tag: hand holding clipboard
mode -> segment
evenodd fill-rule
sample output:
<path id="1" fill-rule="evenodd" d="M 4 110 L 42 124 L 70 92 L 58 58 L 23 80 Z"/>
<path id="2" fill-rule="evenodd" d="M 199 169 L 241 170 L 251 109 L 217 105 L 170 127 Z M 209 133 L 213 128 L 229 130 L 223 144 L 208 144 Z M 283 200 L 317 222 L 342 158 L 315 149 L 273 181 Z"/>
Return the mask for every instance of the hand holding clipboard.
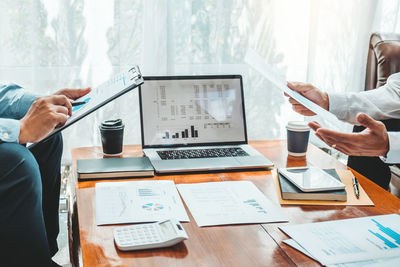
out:
<path id="1" fill-rule="evenodd" d="M 142 75 L 138 66 L 133 66 L 125 71 L 113 76 L 107 81 L 94 88 L 87 94 L 75 100 L 75 102 L 84 102 L 75 105 L 72 109 L 72 114 L 61 127 L 56 128 L 43 139 L 39 142 L 44 142 L 59 132 L 63 130 L 108 103 L 139 86 L 144 82 Z M 38 143 L 30 144 L 28 146 L 30 149 Z"/>

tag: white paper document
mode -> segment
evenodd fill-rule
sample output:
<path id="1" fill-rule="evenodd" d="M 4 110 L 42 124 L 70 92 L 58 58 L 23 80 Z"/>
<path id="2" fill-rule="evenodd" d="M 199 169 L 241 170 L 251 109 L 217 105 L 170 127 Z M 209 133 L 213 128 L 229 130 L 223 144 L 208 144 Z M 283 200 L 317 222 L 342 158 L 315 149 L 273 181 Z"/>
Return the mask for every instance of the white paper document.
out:
<path id="1" fill-rule="evenodd" d="M 400 257 L 393 257 L 389 258 L 381 258 L 379 259 L 362 261 L 345 263 L 330 265 L 328 265 L 328 267 L 332 266 L 333 267 L 379 267 L 383 266 L 388 267 L 396 267 L 400 266 Z M 292 239 L 288 239 L 283 241 L 283 242 L 297 250 L 301 252 L 307 256 L 315 260 L 317 260 L 307 251 L 302 247 L 295 241 Z"/>
<path id="2" fill-rule="evenodd" d="M 292 239 L 286 239 L 288 240 L 283 240 L 283 242 L 297 250 L 309 257 L 315 260 L 318 260 L 316 259 L 306 250 L 301 246 L 294 240 Z"/>
<path id="3" fill-rule="evenodd" d="M 359 264 L 356 262 L 366 261 L 371 265 L 373 261 L 380 262 L 387 260 L 388 264 L 384 263 L 386 267 L 395 262 L 399 263 L 400 255 L 400 216 L 395 213 L 390 215 L 385 215 L 333 221 L 296 225 L 282 226 L 281 229 L 292 238 L 295 242 L 323 265 L 345 264 Z"/>
<path id="4" fill-rule="evenodd" d="M 280 208 L 271 203 L 265 196 L 251 181 L 227 181 L 225 182 L 216 182 L 185 184 L 178 184 L 177 187 L 181 195 L 193 216 L 196 222 L 199 227 L 206 226 L 236 224 L 264 223 L 277 222 L 283 222 L 288 220 L 282 214 Z"/>
<path id="5" fill-rule="evenodd" d="M 247 64 L 248 64 L 256 70 L 274 85 L 278 89 L 282 91 L 282 93 L 287 93 L 291 97 L 307 108 L 315 113 L 323 119 L 323 124 L 325 124 L 331 129 L 338 129 L 337 125 L 343 124 L 336 116 L 308 99 L 295 91 L 289 88 L 285 78 L 279 74 L 270 66 L 253 50 L 249 50 L 246 55 L 245 60 Z"/>
<path id="6" fill-rule="evenodd" d="M 132 223 L 153 222 L 171 218 L 188 223 L 189 219 L 179 195 L 176 189 L 174 182 L 169 180 L 156 180 L 154 181 L 135 181 L 113 182 L 105 182 L 97 183 L 95 188 L 96 196 L 96 221 L 97 225 Z"/>

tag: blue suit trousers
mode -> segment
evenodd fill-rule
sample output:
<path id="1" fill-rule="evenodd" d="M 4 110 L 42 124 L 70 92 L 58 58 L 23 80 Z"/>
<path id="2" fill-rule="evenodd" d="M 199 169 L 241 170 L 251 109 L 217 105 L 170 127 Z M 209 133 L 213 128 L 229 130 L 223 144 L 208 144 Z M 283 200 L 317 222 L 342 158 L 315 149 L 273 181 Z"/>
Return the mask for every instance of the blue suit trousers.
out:
<path id="1" fill-rule="evenodd" d="M 30 150 L 22 145 L 14 143 L 0 143 L 0 265 L 9 266 L 50 266 L 54 263 L 50 259 L 58 250 L 56 238 L 59 232 L 59 218 L 58 213 L 60 189 L 60 170 L 63 145 L 61 133 L 46 142 L 40 143 Z"/>

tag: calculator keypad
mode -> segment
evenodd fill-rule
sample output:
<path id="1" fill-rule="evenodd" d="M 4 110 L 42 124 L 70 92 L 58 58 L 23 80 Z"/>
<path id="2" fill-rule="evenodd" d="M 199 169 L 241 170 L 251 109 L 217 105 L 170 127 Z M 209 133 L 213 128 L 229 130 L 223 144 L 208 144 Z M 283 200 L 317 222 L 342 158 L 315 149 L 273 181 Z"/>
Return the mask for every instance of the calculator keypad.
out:
<path id="1" fill-rule="evenodd" d="M 152 224 L 148 224 L 144 225 L 135 225 L 118 228 L 115 232 L 116 233 L 115 238 L 118 243 L 123 246 L 136 246 L 149 244 L 162 242 L 160 235 L 157 228 Z"/>
<path id="2" fill-rule="evenodd" d="M 119 250 L 124 251 L 170 247 L 189 238 L 183 228 L 177 220 L 173 219 L 152 223 L 148 223 L 116 227 L 113 232 L 115 243 Z"/>

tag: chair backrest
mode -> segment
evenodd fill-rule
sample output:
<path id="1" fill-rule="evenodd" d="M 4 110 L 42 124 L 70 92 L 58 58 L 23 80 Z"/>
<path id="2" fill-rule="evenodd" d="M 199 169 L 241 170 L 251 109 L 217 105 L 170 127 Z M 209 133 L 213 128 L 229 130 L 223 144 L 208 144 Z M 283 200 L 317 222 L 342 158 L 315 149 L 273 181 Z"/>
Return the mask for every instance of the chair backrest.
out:
<path id="1" fill-rule="evenodd" d="M 367 64 L 366 79 L 365 84 L 365 90 L 369 90 L 377 88 L 385 84 L 388 77 L 392 74 L 400 71 L 400 34 L 395 34 L 373 33 L 370 38 L 368 55 Z"/>
<path id="2" fill-rule="evenodd" d="M 370 38 L 367 65 L 365 86 L 365 90 L 369 90 L 377 88 L 385 84 L 389 76 L 393 73 L 400 72 L 400 34 L 393 34 L 373 33 Z M 371 157 L 349 156 L 347 165 L 365 176 L 377 184 L 386 189 L 388 189 L 391 177 L 391 172 L 389 166 L 384 163 L 377 157 Z M 392 119 L 383 121 L 388 131 L 400 131 L 400 120 Z M 365 128 L 360 126 L 355 126 L 353 130 L 355 132 L 359 132 Z"/>

